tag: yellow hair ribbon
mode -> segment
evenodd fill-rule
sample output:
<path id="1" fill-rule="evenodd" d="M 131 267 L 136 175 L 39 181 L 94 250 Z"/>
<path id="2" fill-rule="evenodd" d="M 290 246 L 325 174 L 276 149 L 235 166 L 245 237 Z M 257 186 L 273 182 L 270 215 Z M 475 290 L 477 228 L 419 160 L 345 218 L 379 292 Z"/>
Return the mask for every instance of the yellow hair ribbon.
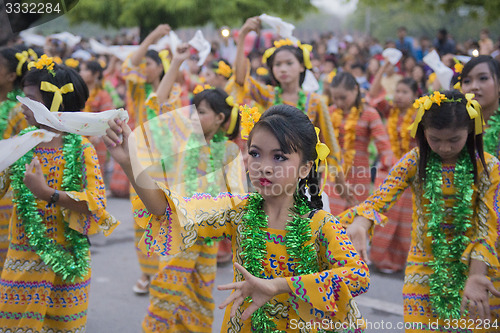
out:
<path id="1" fill-rule="evenodd" d="M 158 54 L 162 62 L 162 63 L 165 75 L 166 74 L 170 66 L 170 60 L 168 59 L 169 51 L 167 50 L 163 50 L 158 53 Z"/>
<path id="2" fill-rule="evenodd" d="M 28 53 L 32 60 L 36 61 L 38 60 L 38 56 L 36 52 L 33 49 L 29 48 L 28 51 Z"/>
<path id="3" fill-rule="evenodd" d="M 317 172 L 319 162 L 320 160 L 325 162 L 325 167 L 323 183 L 320 190 L 319 194 L 320 196 L 323 192 L 326 182 L 328 166 L 327 158 L 330 152 L 330 150 L 326 144 L 322 143 L 321 142 L 319 136 L 320 129 L 316 127 L 315 126 L 315 130 L 317 135 L 317 142 L 316 147 L 317 157 L 315 161 L 315 169 Z"/>
<path id="4" fill-rule="evenodd" d="M 310 57 L 310 53 L 312 52 L 312 46 L 307 44 L 300 44 L 300 41 L 299 44 L 299 48 L 301 48 L 303 52 L 304 61 L 304 65 L 306 68 L 307 69 L 312 69 L 312 65 Z"/>
<path id="5" fill-rule="evenodd" d="M 467 102 L 466 108 L 468 112 L 470 118 L 475 120 L 475 135 L 481 134 L 483 131 L 483 119 L 480 105 L 477 101 L 473 99 L 475 95 L 472 93 L 467 93 L 469 94 L 465 94 L 465 95 Z"/>
<path id="6" fill-rule="evenodd" d="M 235 129 L 238 117 L 238 111 L 239 107 L 237 103 L 235 105 L 233 96 L 228 96 L 225 101 L 226 101 L 227 105 L 232 107 L 232 109 L 230 117 L 230 124 L 226 133 L 228 135 L 234 134 L 233 133 Z"/>
<path id="7" fill-rule="evenodd" d="M 49 92 L 53 92 L 55 94 L 54 95 L 50 109 L 51 112 L 58 111 L 60 106 L 62 102 L 62 94 L 65 94 L 69 92 L 73 92 L 74 91 L 74 87 L 72 83 L 69 83 L 60 88 L 59 88 L 51 83 L 46 81 L 42 81 L 41 84 L 40 89 L 43 91 Z"/>
<path id="8" fill-rule="evenodd" d="M 28 51 L 23 51 L 20 53 L 16 53 L 15 56 L 18 60 L 18 64 L 16 70 L 17 77 L 22 75 L 22 67 L 29 59 L 29 55 Z"/>
<path id="9" fill-rule="evenodd" d="M 416 114 L 414 122 L 408 127 L 408 130 L 410 130 L 410 134 L 414 139 L 418 128 L 418 126 L 420 122 L 421 121 L 425 111 L 423 104 L 420 104 L 420 105 L 417 110 L 417 114 Z"/>
<path id="10" fill-rule="evenodd" d="M 272 56 L 274 53 L 276 49 L 276 47 L 272 47 L 268 49 L 264 52 L 264 53 L 262 57 L 262 63 L 265 64 L 266 64 L 268 58 Z"/>

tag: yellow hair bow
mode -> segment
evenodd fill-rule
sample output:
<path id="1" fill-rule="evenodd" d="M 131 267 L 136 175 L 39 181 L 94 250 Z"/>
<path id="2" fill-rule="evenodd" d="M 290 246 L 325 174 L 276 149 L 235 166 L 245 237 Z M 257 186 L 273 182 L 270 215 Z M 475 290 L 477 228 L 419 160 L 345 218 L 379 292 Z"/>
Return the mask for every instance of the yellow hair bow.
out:
<path id="1" fill-rule="evenodd" d="M 317 172 L 319 162 L 320 160 L 325 162 L 325 167 L 323 183 L 320 191 L 319 194 L 320 195 L 322 194 L 326 183 L 326 181 L 328 166 L 327 158 L 330 152 L 330 150 L 326 144 L 322 143 L 321 142 L 319 137 L 320 129 L 316 127 L 315 126 L 315 130 L 317 135 L 317 140 L 316 147 L 317 157 L 315 161 L 315 169 Z"/>
<path id="2" fill-rule="evenodd" d="M 22 66 L 30 59 L 29 56 L 30 56 L 28 52 L 29 51 L 23 51 L 20 53 L 16 53 L 15 55 L 18 60 L 18 64 L 16 70 L 17 77 L 22 75 Z"/>
<path id="3" fill-rule="evenodd" d="M 69 83 L 60 88 L 51 83 L 46 81 L 42 81 L 41 84 L 40 89 L 43 91 L 49 92 L 53 92 L 54 94 L 52 102 L 50 109 L 50 111 L 54 112 L 59 110 L 59 108 L 62 102 L 62 94 L 65 94 L 74 91 L 74 87 L 72 83 Z"/>
<path id="4" fill-rule="evenodd" d="M 169 51 L 167 50 L 163 50 L 158 53 L 158 54 L 162 62 L 163 67 L 164 71 L 164 73 L 168 73 L 167 72 L 170 66 L 170 60 L 168 59 Z"/>
<path id="5" fill-rule="evenodd" d="M 475 95 L 472 93 L 464 94 L 467 101 L 466 108 L 470 118 L 475 120 L 475 135 L 481 134 L 483 131 L 483 119 L 480 105 L 477 101 L 473 99 Z"/>
<path id="6" fill-rule="evenodd" d="M 238 117 L 238 111 L 239 107 L 237 103 L 235 105 L 233 96 L 228 96 L 225 101 L 228 106 L 232 107 L 232 109 L 230 117 L 230 124 L 226 133 L 229 135 L 233 134 L 233 133 L 235 129 Z"/>

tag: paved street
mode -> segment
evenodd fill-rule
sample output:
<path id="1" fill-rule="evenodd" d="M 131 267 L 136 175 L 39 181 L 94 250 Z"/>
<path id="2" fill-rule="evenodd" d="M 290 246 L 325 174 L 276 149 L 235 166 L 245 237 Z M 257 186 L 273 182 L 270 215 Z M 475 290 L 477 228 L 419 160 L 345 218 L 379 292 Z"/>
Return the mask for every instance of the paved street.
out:
<path id="1" fill-rule="evenodd" d="M 130 204 L 127 199 L 108 199 L 109 211 L 122 222 L 112 235 L 106 238 L 101 235 L 91 237 L 92 247 L 92 280 L 87 329 L 88 333 L 140 333 L 142 320 L 148 305 L 148 296 L 137 296 L 132 292 L 132 287 L 139 275 L 139 268 L 133 245 L 133 228 Z M 402 274 L 390 276 L 371 272 L 371 286 L 368 293 L 357 298 L 357 302 L 361 312 L 371 327 L 365 332 L 404 332 L 404 329 L 396 329 L 398 322 L 402 322 L 402 315 L 403 311 L 401 293 L 403 278 Z M 232 268 L 230 264 L 217 270 L 216 286 L 232 281 Z M 215 320 L 213 332 L 219 332 L 222 323 L 223 311 L 216 309 Z M 215 301 L 218 306 L 229 293 L 214 290 Z"/>

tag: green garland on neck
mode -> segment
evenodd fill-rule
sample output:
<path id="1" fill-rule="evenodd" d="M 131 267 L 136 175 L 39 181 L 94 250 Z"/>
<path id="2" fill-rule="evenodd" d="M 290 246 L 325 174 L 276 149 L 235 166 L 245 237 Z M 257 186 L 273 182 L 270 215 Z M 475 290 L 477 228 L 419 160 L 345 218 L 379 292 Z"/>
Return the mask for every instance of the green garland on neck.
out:
<path id="1" fill-rule="evenodd" d="M 174 157 L 172 153 L 172 135 L 171 131 L 167 128 L 161 126 L 158 116 L 155 110 L 151 109 L 150 107 L 146 107 L 146 109 L 149 127 L 153 137 L 155 143 L 155 147 L 160 153 L 162 167 L 164 172 L 169 171 L 172 169 L 174 161 Z M 146 99 L 149 97 L 153 90 L 151 84 L 145 84 Z"/>
<path id="2" fill-rule="evenodd" d="M 208 186 L 207 191 L 210 195 L 215 196 L 220 192 L 220 187 L 216 179 L 216 170 L 223 167 L 223 160 L 225 152 L 225 145 L 227 138 L 222 131 L 218 131 L 214 136 L 210 142 L 210 154 L 206 171 L 207 185 Z M 186 194 L 191 197 L 199 188 L 198 178 L 200 176 L 197 169 L 200 162 L 199 157 L 200 151 L 202 147 L 198 146 L 201 139 L 199 135 L 191 135 L 188 140 L 187 145 L 187 151 L 185 161 L 185 168 L 184 172 L 186 188 Z"/>
<path id="3" fill-rule="evenodd" d="M 11 168 L 12 187 L 14 191 L 14 202 L 17 214 L 25 229 L 25 234 L 31 247 L 33 247 L 44 263 L 50 266 L 55 273 L 60 275 L 65 281 L 73 281 L 86 275 L 90 267 L 89 246 L 87 237 L 70 228 L 67 222 L 64 222 L 65 228 L 64 233 L 67 245 L 63 246 L 47 236 L 47 228 L 37 208 L 37 200 L 33 194 L 26 186 L 23 181 L 26 170 L 25 165 L 31 163 L 34 153 L 35 148 L 18 160 Z M 62 185 L 63 191 L 81 191 L 82 177 L 82 163 L 81 159 L 82 151 L 81 136 L 74 134 L 66 134 L 64 138 L 63 151 L 63 158 L 65 162 Z M 22 131 L 20 135 L 36 130 L 36 127 L 31 127 Z"/>
<path id="4" fill-rule="evenodd" d="M 5 131 L 7 127 L 9 115 L 12 109 L 19 103 L 16 97 L 19 96 L 24 96 L 23 92 L 19 89 L 15 89 L 7 93 L 7 99 L 0 103 L 0 139 L 2 139 Z"/>
<path id="5" fill-rule="evenodd" d="M 304 112 L 305 112 L 306 95 L 302 89 L 300 89 L 298 94 L 299 96 L 298 101 L 296 107 L 300 110 Z M 275 87 L 275 105 L 282 104 L 283 104 L 282 98 L 283 90 L 280 86 L 276 86 L 278 87 Z"/>
<path id="6" fill-rule="evenodd" d="M 426 169 L 426 177 L 424 185 L 424 197 L 430 201 L 427 205 L 428 231 L 427 235 L 432 237 L 432 253 L 434 258 L 428 265 L 434 270 L 429 280 L 430 290 L 430 300 L 435 313 L 442 319 L 454 318 L 459 319 L 461 315 L 460 310 L 462 299 L 460 293 L 464 288 L 467 277 L 468 266 L 461 262 L 461 256 L 470 240 L 465 234 L 471 226 L 470 222 L 473 212 L 471 205 L 474 179 L 472 163 L 466 149 L 463 149 L 455 166 L 454 179 L 454 187 L 456 191 L 453 213 L 454 217 L 451 230 L 452 234 L 451 241 L 447 241 L 443 226 L 445 222 L 445 204 L 442 191 L 443 185 L 441 160 L 435 152 L 431 153 Z"/>
<path id="7" fill-rule="evenodd" d="M 305 199 L 298 194 L 294 195 L 295 202 L 290 214 L 291 220 L 287 224 L 285 228 L 287 232 L 285 236 L 285 243 L 288 255 L 295 261 L 294 276 L 314 273 L 319 271 L 317 254 L 312 244 L 308 244 L 311 240 L 312 236 L 311 225 L 311 219 L 302 217 L 310 213 L 311 209 Z M 241 258 L 243 259 L 243 266 L 250 274 L 263 279 L 263 263 L 267 255 L 266 248 L 266 235 L 263 229 L 268 227 L 268 218 L 263 209 L 264 199 L 259 193 L 253 193 L 249 195 L 247 206 L 247 211 L 243 218 L 242 223 L 243 228 L 241 232 L 242 246 Z M 272 305 L 268 302 L 253 313 L 252 318 L 252 331 L 266 333 L 275 333 L 280 331 L 276 329 L 276 324 L 267 313 L 272 309 Z"/>
<path id="8" fill-rule="evenodd" d="M 484 140 L 484 150 L 490 154 L 496 157 L 500 157 L 500 106 L 493 116 L 491 116 L 487 123 L 489 128 L 485 129 L 483 138 Z"/>

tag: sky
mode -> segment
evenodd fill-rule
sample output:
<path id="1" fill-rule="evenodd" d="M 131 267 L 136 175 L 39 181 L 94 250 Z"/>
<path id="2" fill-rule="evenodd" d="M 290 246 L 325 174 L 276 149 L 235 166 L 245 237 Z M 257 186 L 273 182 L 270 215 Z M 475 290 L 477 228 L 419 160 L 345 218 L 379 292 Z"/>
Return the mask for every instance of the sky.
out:
<path id="1" fill-rule="evenodd" d="M 344 16 L 351 13 L 355 10 L 358 0 L 311 0 L 311 3 L 317 7 L 333 14 L 337 14 L 339 16 Z"/>

